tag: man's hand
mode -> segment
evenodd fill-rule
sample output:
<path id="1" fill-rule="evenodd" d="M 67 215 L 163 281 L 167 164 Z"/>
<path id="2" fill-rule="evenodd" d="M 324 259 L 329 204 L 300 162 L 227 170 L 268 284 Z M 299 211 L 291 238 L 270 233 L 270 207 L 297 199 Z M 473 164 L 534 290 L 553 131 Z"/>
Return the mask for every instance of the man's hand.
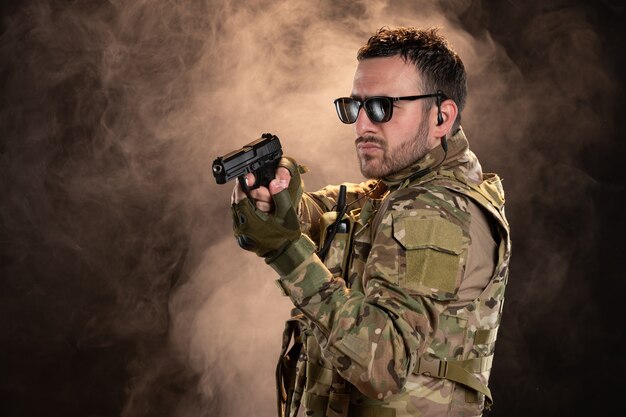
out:
<path id="1" fill-rule="evenodd" d="M 291 174 L 287 168 L 280 166 L 279 167 L 276 172 L 275 179 L 270 182 L 269 189 L 262 186 L 250 191 L 250 195 L 255 203 L 255 207 L 259 210 L 268 213 L 272 211 L 274 206 L 272 198 L 272 195 L 276 194 L 288 187 L 291 179 Z M 248 197 L 242 189 L 237 179 L 231 198 L 231 204 L 235 205 L 244 199 Z M 255 180 L 253 173 L 247 173 L 246 178 L 247 184 L 254 184 Z"/>
<path id="2" fill-rule="evenodd" d="M 260 187 L 249 191 L 249 198 L 237 182 L 231 197 L 234 234 L 239 244 L 243 248 L 254 252 L 261 257 L 272 258 L 283 252 L 289 245 L 300 237 L 301 233 L 297 214 L 297 210 L 302 194 L 302 183 L 300 178 L 301 168 L 291 158 L 282 158 L 277 169 L 275 178 L 271 181 L 268 188 Z M 250 173 L 245 177 L 248 184 L 254 184 L 254 176 Z"/>

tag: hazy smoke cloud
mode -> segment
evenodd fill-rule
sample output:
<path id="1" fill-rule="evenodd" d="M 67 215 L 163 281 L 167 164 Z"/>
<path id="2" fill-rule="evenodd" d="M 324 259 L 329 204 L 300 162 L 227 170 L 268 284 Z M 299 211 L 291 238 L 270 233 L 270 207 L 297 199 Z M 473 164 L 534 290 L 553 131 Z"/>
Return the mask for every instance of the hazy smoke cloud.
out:
<path id="1" fill-rule="evenodd" d="M 543 7 L 544 2 L 524 3 L 524 12 L 507 31 L 498 26 L 498 11 L 471 1 L 231 1 L 122 0 L 58 2 L 33 0 L 7 7 L 1 35 L 2 103 L 0 118 L 2 278 L 5 288 L 0 296 L 0 314 L 5 320 L 1 343 L 8 364 L 1 384 L 7 415 L 90 415 L 211 416 L 274 415 L 275 408 L 273 375 L 283 324 L 291 306 L 273 284 L 274 273 L 253 255 L 238 249 L 232 237 L 228 206 L 232 185 L 216 186 L 209 169 L 213 159 L 270 131 L 280 136 L 285 152 L 310 168 L 304 179 L 309 189 L 344 181 L 360 181 L 351 128 L 337 122 L 331 100 L 350 92 L 356 52 L 374 30 L 383 25 L 440 26 L 467 65 L 470 91 L 463 126 L 485 169 L 503 175 L 510 202 L 508 213 L 518 240 L 511 279 L 516 290 L 504 316 L 510 326 L 503 343 L 510 360 L 507 371 L 518 372 L 532 362 L 524 320 L 534 323 L 549 313 L 554 321 L 570 320 L 562 310 L 555 315 L 549 306 L 564 292 L 577 257 L 590 256 L 598 225 L 573 221 L 597 213 L 591 194 L 599 185 L 577 162 L 590 147 L 604 145 L 597 131 L 614 132 L 606 115 L 613 113 L 615 75 L 603 65 L 601 40 L 582 7 Z M 584 355 L 579 347 L 563 360 L 573 362 Z M 563 119 L 578 121 L 575 130 L 566 130 Z M 497 43 L 491 31 L 508 34 Z M 590 306 L 586 313 L 594 319 L 599 313 Z M 566 293 L 578 302 L 581 293 Z"/>

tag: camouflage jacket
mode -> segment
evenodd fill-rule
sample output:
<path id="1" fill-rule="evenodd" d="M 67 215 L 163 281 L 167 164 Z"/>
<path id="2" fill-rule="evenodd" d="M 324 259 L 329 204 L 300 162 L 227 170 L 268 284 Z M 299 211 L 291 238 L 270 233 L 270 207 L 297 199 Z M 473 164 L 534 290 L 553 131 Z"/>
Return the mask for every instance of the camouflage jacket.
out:
<path id="1" fill-rule="evenodd" d="M 492 399 L 487 385 L 493 357 L 495 338 L 501 315 L 510 254 L 509 228 L 504 213 L 504 197 L 499 178 L 494 174 L 483 174 L 478 160 L 470 150 L 463 131 L 459 130 L 449 141 L 449 152 L 445 156 L 442 149 L 433 150 L 405 172 L 381 182 L 370 181 L 360 184 L 347 184 L 351 226 L 346 233 L 337 235 L 324 261 L 314 254 L 292 272 L 277 281 L 284 294 L 290 297 L 295 306 L 293 319 L 288 322 L 282 365 L 295 368 L 281 392 L 285 415 L 295 416 L 300 405 L 306 410 L 306 416 L 478 416 Z M 299 210 L 302 228 L 314 241 L 324 234 L 319 225 L 324 213 L 334 210 L 338 192 L 338 186 L 330 186 L 314 193 L 306 193 Z M 298 348 L 285 353 L 291 334 Z M 418 170 L 424 175 L 408 178 Z"/>

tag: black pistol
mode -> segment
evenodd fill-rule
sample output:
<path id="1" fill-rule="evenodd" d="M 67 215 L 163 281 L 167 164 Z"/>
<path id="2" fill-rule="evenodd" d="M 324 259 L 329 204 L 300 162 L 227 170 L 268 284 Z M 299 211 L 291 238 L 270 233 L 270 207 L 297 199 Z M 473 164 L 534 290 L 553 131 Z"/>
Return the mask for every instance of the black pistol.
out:
<path id="1" fill-rule="evenodd" d="M 239 178 L 239 182 L 243 190 L 247 195 L 249 190 L 263 186 L 267 187 L 270 181 L 275 178 L 275 172 L 282 155 L 282 148 L 278 137 L 270 133 L 265 133 L 258 139 L 245 145 L 241 148 L 222 156 L 217 157 L 213 163 L 212 170 L 214 176 L 217 184 L 223 184 L 235 178 Z M 255 178 L 255 183 L 251 186 L 246 184 L 245 175 L 250 172 L 254 174 Z"/>

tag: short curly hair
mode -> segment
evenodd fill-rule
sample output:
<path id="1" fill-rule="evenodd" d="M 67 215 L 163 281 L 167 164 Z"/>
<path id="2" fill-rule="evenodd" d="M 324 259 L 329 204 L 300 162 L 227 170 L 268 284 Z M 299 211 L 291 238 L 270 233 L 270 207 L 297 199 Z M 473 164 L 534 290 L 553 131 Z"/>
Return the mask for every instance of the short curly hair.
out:
<path id="1" fill-rule="evenodd" d="M 406 27 L 390 28 L 385 26 L 377 30 L 376 34 L 370 37 L 366 45 L 360 48 L 357 55 L 359 61 L 370 58 L 400 55 L 403 59 L 414 64 L 417 68 L 423 80 L 423 94 L 428 94 L 441 90 L 446 96 L 454 101 L 458 108 L 458 115 L 455 125 L 460 125 L 461 112 L 465 105 L 467 91 L 466 82 L 466 74 L 464 64 L 445 38 L 438 33 L 439 28 L 418 29 L 414 27 Z"/>

